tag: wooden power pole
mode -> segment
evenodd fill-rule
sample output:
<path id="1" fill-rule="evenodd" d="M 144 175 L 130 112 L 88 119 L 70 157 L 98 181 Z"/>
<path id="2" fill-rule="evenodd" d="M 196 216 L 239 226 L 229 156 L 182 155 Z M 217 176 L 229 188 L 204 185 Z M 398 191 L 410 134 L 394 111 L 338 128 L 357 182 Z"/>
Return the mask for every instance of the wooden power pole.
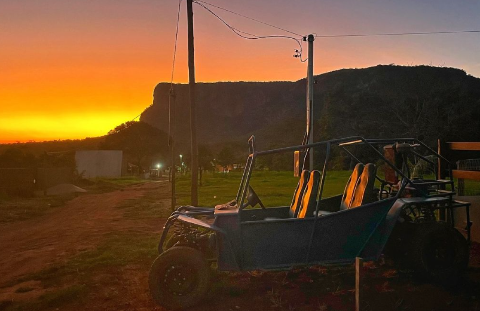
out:
<path id="1" fill-rule="evenodd" d="M 187 0 L 188 37 L 188 56 L 189 78 L 189 89 L 191 136 L 191 205 L 196 206 L 198 205 L 198 151 L 196 129 L 196 116 L 195 93 L 195 72 L 194 49 L 193 20 L 193 11 L 192 4 L 193 0 Z"/>
<path id="2" fill-rule="evenodd" d="M 308 144 L 312 144 L 314 142 L 313 135 L 313 125 L 314 121 L 313 116 L 313 86 L 314 82 L 313 73 L 313 44 L 315 37 L 311 34 L 306 37 L 308 44 L 308 55 L 307 78 L 307 102 L 306 104 L 307 118 Z M 309 153 L 309 169 L 311 172 L 314 168 L 314 152 L 313 148 L 310 148 Z"/>
<path id="3" fill-rule="evenodd" d="M 172 83 L 169 93 L 169 143 L 171 155 L 170 177 L 171 185 L 171 207 L 172 213 L 175 209 L 176 205 L 176 172 L 175 160 L 176 162 L 175 145 L 174 147 L 175 139 L 175 110 L 176 96 Z"/>

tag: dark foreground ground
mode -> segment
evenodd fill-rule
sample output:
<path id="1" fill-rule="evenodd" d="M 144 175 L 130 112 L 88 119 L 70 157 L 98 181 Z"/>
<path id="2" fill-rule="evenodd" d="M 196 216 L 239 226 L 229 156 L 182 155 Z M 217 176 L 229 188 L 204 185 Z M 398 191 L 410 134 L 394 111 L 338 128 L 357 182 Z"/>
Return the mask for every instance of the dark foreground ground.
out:
<path id="1" fill-rule="evenodd" d="M 90 193 L 76 197 L 33 217 L 12 217 L 0 222 L 0 310 L 161 310 L 150 298 L 147 282 L 149 268 L 156 255 L 156 246 L 165 218 L 169 213 L 169 193 L 168 182 L 162 181 L 141 183 Z M 214 274 L 212 287 L 204 302 L 191 310 L 354 310 L 354 266 L 327 268 L 319 267 L 279 272 L 219 273 Z M 449 289 L 436 285 L 418 282 L 412 275 L 405 271 L 398 271 L 381 260 L 365 265 L 364 298 L 364 310 L 480 310 L 480 246 L 473 243 L 467 279 L 460 285 Z M 0 208 L 12 210 L 26 202 L 9 201 L 0 203 Z M 29 204 L 36 204 L 31 199 Z"/>

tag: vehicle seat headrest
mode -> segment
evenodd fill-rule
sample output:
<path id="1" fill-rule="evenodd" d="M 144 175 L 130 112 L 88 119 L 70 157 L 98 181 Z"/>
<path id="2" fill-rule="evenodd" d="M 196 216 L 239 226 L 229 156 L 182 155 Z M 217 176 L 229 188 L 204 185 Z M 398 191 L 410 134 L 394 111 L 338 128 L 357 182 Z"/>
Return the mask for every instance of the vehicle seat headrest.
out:
<path id="1" fill-rule="evenodd" d="M 297 217 L 300 205 L 301 205 L 305 187 L 306 187 L 310 177 L 310 171 L 306 170 L 303 170 L 302 172 L 296 188 L 294 194 L 290 207 L 289 213 L 291 218 L 292 217 Z"/>
<path id="2" fill-rule="evenodd" d="M 375 198 L 374 193 L 374 186 L 376 174 L 376 168 L 373 163 L 366 164 L 362 173 L 360 177 L 356 188 L 355 189 L 354 194 L 350 208 L 354 208 L 374 201 Z"/>
<path id="3" fill-rule="evenodd" d="M 296 218 L 304 218 L 308 216 L 313 216 L 313 212 L 315 211 L 316 207 L 316 201 L 319 189 L 320 171 L 315 170 L 310 173 L 310 176 L 306 188 L 305 186 L 302 202 Z"/>
<path id="4" fill-rule="evenodd" d="M 365 166 L 361 163 L 357 163 L 346 185 L 342 199 L 340 210 L 342 210 L 350 208 L 354 194 L 355 189 L 359 180 L 359 178 L 363 172 Z"/>

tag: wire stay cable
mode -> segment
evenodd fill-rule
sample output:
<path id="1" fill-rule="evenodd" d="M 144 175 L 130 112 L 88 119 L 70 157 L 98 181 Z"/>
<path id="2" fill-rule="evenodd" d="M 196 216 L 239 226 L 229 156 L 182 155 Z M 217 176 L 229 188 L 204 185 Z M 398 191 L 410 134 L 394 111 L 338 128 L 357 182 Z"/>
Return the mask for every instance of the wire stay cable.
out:
<path id="1" fill-rule="evenodd" d="M 175 38 L 173 58 L 172 65 L 172 69 L 170 85 L 169 93 L 168 114 L 168 122 L 169 126 L 168 133 L 168 144 L 172 149 L 173 154 L 173 139 L 172 135 L 175 124 L 171 121 L 174 119 L 174 111 L 175 101 L 175 92 L 173 86 L 175 67 L 177 47 L 179 27 L 180 14 L 181 8 L 181 4 L 182 0 L 178 0 L 178 6 L 176 26 Z"/>
<path id="2" fill-rule="evenodd" d="M 179 0 L 178 5 L 177 17 L 176 24 L 175 40 L 174 45 L 173 59 L 172 64 L 172 68 L 170 84 L 170 92 L 173 88 L 173 84 L 175 68 L 176 59 L 177 45 L 178 40 L 179 24 L 180 17 L 181 5 L 182 0 Z M 144 109 L 145 110 L 130 121 L 134 121 L 140 117 L 144 111 L 145 111 L 153 105 L 153 103 L 146 108 Z"/>
<path id="3" fill-rule="evenodd" d="M 175 64 L 176 60 L 177 44 L 178 40 L 179 24 L 180 17 L 181 5 L 182 0 L 179 0 L 178 5 L 177 17 L 176 26 L 175 38 L 174 49 L 172 65 L 171 81 L 170 82 L 172 88 L 174 78 Z"/>

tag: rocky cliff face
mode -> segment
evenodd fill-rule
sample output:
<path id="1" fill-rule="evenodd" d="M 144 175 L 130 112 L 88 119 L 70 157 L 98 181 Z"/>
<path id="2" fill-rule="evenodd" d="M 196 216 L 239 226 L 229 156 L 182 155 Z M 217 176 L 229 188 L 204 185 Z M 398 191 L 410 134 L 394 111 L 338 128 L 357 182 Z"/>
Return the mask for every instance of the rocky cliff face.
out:
<path id="1" fill-rule="evenodd" d="M 470 76 L 458 69 L 421 66 L 414 67 L 392 66 L 378 66 L 364 69 L 345 69 L 316 76 L 314 94 L 315 140 L 353 135 L 362 135 L 368 137 L 421 137 L 432 144 L 438 138 L 453 140 L 480 140 L 480 79 Z M 295 82 L 236 82 L 198 83 L 197 88 L 198 139 L 200 144 L 246 141 L 251 134 L 255 134 L 260 146 L 298 144 L 302 141 L 305 124 L 305 105 L 306 81 L 303 79 Z M 153 105 L 144 111 L 141 120 L 168 132 L 168 104 L 169 84 L 160 82 L 155 89 Z M 176 98 L 177 144 L 186 149 L 190 139 L 189 122 L 188 85 L 175 85 Z"/>

